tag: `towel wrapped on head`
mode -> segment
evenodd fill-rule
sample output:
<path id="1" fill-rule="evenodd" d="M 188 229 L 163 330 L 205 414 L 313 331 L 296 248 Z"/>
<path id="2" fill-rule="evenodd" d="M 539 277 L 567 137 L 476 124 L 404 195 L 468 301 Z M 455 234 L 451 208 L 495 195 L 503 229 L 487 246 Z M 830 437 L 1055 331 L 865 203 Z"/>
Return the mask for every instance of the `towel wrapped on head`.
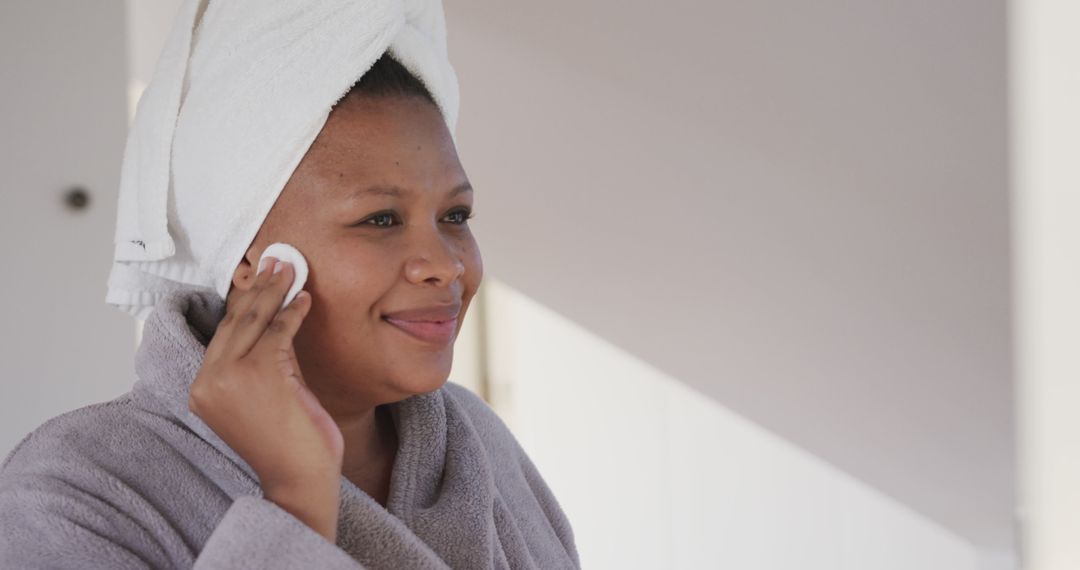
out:
<path id="1" fill-rule="evenodd" d="M 333 107 L 385 52 L 425 83 L 453 136 L 459 105 L 458 82 L 447 55 L 445 18 L 440 0 L 184 0 L 150 81 L 139 102 L 125 148 L 121 174 L 114 255 L 105 301 L 144 321 L 164 294 L 182 287 L 205 287 L 226 298 L 233 273 L 289 178 L 323 127 Z"/>

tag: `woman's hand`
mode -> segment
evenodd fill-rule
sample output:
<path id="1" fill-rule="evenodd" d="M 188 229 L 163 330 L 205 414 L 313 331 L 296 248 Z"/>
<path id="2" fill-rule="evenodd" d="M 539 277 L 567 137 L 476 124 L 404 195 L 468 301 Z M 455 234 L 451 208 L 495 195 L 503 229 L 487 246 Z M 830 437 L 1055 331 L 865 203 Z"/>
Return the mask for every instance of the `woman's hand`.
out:
<path id="1" fill-rule="evenodd" d="M 207 348 L 204 360 L 190 390 L 189 407 L 256 471 L 266 497 L 310 526 L 333 543 L 336 537 L 341 471 L 344 443 L 339 428 L 306 385 L 295 355 L 293 338 L 311 307 L 311 295 L 302 290 L 287 307 L 279 310 L 294 277 L 294 270 L 288 262 L 278 263 L 279 273 L 272 272 L 276 258 L 266 257 L 252 287 L 246 291 L 234 289 L 229 296 L 226 313 Z"/>

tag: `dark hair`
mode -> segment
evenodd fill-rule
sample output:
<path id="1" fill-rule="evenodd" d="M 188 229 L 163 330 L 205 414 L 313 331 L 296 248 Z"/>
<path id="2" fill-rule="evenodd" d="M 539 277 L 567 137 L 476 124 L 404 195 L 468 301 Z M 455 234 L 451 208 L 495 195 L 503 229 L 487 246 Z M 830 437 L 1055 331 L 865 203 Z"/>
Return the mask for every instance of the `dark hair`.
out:
<path id="1" fill-rule="evenodd" d="M 422 81 L 395 59 L 386 51 L 361 77 L 341 99 L 346 100 L 352 97 L 371 96 L 375 97 L 398 96 L 421 96 L 437 107 L 435 100 Z"/>

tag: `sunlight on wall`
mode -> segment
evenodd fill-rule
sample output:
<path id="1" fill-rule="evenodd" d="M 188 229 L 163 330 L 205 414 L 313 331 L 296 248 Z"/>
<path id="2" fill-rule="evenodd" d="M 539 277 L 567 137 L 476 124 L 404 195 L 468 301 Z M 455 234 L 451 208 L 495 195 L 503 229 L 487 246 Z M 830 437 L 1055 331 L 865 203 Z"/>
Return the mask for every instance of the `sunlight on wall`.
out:
<path id="1" fill-rule="evenodd" d="M 146 83 L 137 79 L 130 79 L 128 83 L 128 91 L 127 95 L 128 107 L 128 122 L 129 126 L 133 123 L 137 108 L 137 106 L 142 94 L 146 87 Z"/>
<path id="2" fill-rule="evenodd" d="M 1076 160 L 1080 142 L 1080 73 L 1076 64 L 1080 46 L 1075 26 L 1080 19 L 1080 3 L 1043 0 L 1010 3 L 1012 96 L 1013 220 L 1017 371 L 1017 408 L 1019 420 L 1020 476 L 1019 516 L 1022 528 L 1023 567 L 1032 570 L 1074 570 L 1080 567 L 1080 448 L 1077 443 L 1080 432 L 1080 381 L 1080 351 L 1076 350 L 1080 330 L 1080 255 L 1080 233 L 1076 221 L 1080 213 L 1080 165 Z"/>
<path id="3" fill-rule="evenodd" d="M 958 570 L 975 568 L 975 551 L 969 544 L 902 505 L 740 417 L 494 279 L 486 278 L 492 403 L 536 463 L 572 523 L 584 568 L 701 568 L 874 570 Z"/>

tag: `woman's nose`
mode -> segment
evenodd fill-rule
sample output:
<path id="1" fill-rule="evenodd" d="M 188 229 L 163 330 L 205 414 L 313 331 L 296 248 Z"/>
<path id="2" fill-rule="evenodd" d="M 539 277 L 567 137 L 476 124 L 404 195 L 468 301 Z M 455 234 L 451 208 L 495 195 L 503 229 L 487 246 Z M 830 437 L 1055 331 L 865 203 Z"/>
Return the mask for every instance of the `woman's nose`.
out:
<path id="1" fill-rule="evenodd" d="M 410 282 L 419 283 L 435 279 L 439 285 L 445 286 L 452 283 L 464 273 L 465 267 L 457 249 L 451 241 L 436 232 L 425 232 L 421 238 L 406 264 L 406 275 Z"/>

